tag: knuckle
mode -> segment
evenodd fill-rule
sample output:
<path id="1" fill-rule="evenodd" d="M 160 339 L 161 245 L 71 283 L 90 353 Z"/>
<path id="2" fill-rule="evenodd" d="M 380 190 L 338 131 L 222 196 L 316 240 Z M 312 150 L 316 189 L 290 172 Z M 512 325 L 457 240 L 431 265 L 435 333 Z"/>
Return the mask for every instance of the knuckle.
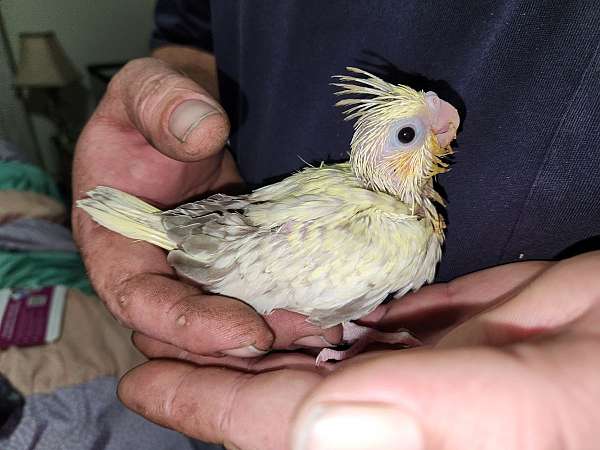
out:
<path id="1" fill-rule="evenodd" d="M 124 102 L 129 114 L 143 111 L 143 107 L 152 106 L 157 102 L 152 102 L 148 105 L 149 101 L 154 98 L 162 98 L 168 95 L 172 89 L 179 83 L 186 78 L 174 70 L 166 63 L 154 58 L 147 57 L 135 59 L 127 63 L 111 80 L 107 88 L 107 92 L 108 96 L 117 96 Z"/>
<path id="2" fill-rule="evenodd" d="M 119 84 L 123 79 L 128 80 L 132 78 L 136 78 L 139 73 L 143 72 L 150 66 L 160 64 L 165 64 L 151 57 L 142 57 L 140 58 L 136 58 L 129 61 L 119 70 L 111 80 L 115 84 Z"/>
<path id="3" fill-rule="evenodd" d="M 131 275 L 126 272 L 117 277 L 104 277 L 95 283 L 104 301 L 108 308 L 119 323 L 131 325 L 132 321 L 132 317 L 131 313 L 132 305 L 135 301 L 137 288 L 136 285 L 136 275 Z"/>
<path id="4" fill-rule="evenodd" d="M 127 86 L 128 83 L 132 78 L 135 79 L 135 74 L 143 69 L 147 65 L 150 63 L 151 58 L 136 58 L 128 62 L 113 76 L 108 84 L 106 91 L 107 93 L 120 92 L 123 86 Z"/>
<path id="5" fill-rule="evenodd" d="M 142 111 L 147 106 L 157 107 L 155 106 L 160 103 L 156 101 L 151 103 L 149 102 L 154 99 L 159 100 L 165 98 L 166 93 L 176 85 L 178 80 L 178 75 L 173 73 L 160 71 L 148 75 L 140 79 L 138 84 L 133 91 L 134 104 L 133 105 L 138 111 Z"/>
<path id="6" fill-rule="evenodd" d="M 138 80 L 129 85 L 129 89 L 125 96 L 126 100 L 125 106 L 130 119 L 140 130 L 144 132 L 147 138 L 156 139 L 163 139 L 169 136 L 166 132 L 170 115 L 176 106 L 198 88 L 192 81 L 165 66 L 164 70 L 159 70 L 152 73 L 142 75 Z"/>

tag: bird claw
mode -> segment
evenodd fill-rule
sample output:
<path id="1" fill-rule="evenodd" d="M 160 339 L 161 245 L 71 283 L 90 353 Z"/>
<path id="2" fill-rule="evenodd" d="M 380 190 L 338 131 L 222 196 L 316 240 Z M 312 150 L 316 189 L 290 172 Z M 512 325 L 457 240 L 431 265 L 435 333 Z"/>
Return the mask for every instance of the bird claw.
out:
<path id="1" fill-rule="evenodd" d="M 330 348 L 325 348 L 321 350 L 316 359 L 315 366 L 321 366 L 330 360 L 341 361 L 352 357 L 362 352 L 370 343 L 400 344 L 409 347 L 417 347 L 423 345 L 421 341 L 415 337 L 407 329 L 400 329 L 394 332 L 384 332 L 364 326 L 359 325 L 353 322 L 347 322 L 342 324 L 343 330 L 343 342 L 351 345 L 347 350 L 338 350 Z"/>

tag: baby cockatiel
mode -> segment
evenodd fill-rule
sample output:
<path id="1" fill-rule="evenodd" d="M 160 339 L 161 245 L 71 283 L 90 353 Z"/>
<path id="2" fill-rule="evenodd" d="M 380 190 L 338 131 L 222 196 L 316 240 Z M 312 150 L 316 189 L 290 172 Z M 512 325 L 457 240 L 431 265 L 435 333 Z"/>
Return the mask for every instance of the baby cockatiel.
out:
<path id="1" fill-rule="evenodd" d="M 460 123 L 457 111 L 433 92 L 418 92 L 406 86 L 390 84 L 363 70 L 348 68 L 356 76 L 337 76 L 338 95 L 351 95 L 336 104 L 347 108 L 346 120 L 356 119 L 349 162 L 307 168 L 279 182 L 256 190 L 250 194 L 235 197 L 219 194 L 163 212 L 127 194 L 108 187 L 98 187 L 77 203 L 100 224 L 129 238 L 147 241 L 168 250 L 168 261 L 181 277 L 199 283 L 208 291 L 240 299 L 265 315 L 275 309 L 286 309 L 306 315 L 310 321 L 325 328 L 365 316 L 385 300 L 391 292 L 401 295 L 432 281 L 444 238 L 444 222 L 435 205 L 444 203 L 433 187 L 433 176 L 448 170 L 442 158 L 451 152 L 450 144 Z"/>

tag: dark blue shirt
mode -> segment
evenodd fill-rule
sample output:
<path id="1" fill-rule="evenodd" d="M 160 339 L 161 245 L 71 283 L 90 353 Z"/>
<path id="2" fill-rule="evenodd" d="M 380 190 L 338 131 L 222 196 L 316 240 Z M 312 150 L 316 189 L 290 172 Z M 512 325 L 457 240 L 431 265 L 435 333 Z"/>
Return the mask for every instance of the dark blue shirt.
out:
<path id="1" fill-rule="evenodd" d="M 365 68 L 389 81 L 435 92 L 458 108 L 462 122 L 451 172 L 438 178 L 448 203 L 447 243 L 437 279 L 444 280 L 492 265 L 523 259 L 549 259 L 568 254 L 579 241 L 581 250 L 595 246 L 600 230 L 600 14 L 596 1 L 491 0 L 487 1 L 380 0 L 286 0 L 238 1 L 158 0 L 153 46 L 174 43 L 200 47 L 215 52 L 219 69 L 221 98 L 233 124 L 231 141 L 242 175 L 252 184 L 263 184 L 306 165 L 302 162 L 336 161 L 347 157 L 352 130 L 335 107 L 329 78 L 349 65 Z"/>

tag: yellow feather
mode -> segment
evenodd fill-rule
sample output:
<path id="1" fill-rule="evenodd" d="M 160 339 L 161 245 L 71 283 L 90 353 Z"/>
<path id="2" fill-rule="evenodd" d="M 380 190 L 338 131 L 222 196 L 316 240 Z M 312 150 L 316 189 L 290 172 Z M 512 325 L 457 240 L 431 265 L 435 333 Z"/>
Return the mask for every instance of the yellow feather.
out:
<path id="1" fill-rule="evenodd" d="M 88 198 L 77 201 L 76 206 L 84 210 L 98 223 L 108 229 L 133 239 L 146 241 L 167 250 L 174 250 L 178 246 L 168 238 L 161 221 L 159 209 L 131 195 L 110 187 L 99 186 L 87 193 Z"/>

